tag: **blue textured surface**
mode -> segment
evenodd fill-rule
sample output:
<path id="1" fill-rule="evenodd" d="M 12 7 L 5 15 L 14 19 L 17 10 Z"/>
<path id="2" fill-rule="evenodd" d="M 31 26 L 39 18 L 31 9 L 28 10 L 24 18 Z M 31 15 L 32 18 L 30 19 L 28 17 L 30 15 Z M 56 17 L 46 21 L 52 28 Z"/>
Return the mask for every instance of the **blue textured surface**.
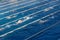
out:
<path id="1" fill-rule="evenodd" d="M 60 0 L 1 0 L 0 3 L 0 40 L 60 40 Z"/>

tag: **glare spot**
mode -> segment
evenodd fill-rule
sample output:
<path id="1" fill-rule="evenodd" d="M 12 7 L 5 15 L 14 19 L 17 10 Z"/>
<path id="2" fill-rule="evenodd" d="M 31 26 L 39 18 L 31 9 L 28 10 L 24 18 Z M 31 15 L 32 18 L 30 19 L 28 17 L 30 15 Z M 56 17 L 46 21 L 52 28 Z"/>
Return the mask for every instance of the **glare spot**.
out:
<path id="1" fill-rule="evenodd" d="M 1 31 L 5 28 L 0 28 L 0 32 Z"/>
<path id="2" fill-rule="evenodd" d="M 11 19 L 11 17 L 9 16 L 5 17 L 8 19 Z"/>
<path id="3" fill-rule="evenodd" d="M 22 20 L 19 20 L 15 23 L 18 24 L 19 24 L 23 22 Z"/>

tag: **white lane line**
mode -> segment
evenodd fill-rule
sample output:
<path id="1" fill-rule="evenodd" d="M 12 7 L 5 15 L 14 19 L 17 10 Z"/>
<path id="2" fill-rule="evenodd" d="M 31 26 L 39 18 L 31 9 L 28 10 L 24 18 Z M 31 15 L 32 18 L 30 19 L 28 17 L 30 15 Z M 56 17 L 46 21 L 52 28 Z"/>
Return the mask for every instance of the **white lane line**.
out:
<path id="1" fill-rule="evenodd" d="M 10 16 L 17 15 L 17 14 L 26 12 L 30 10 L 35 9 L 42 6 L 46 5 L 50 3 L 53 3 L 51 2 L 41 5 L 37 6 L 33 8 L 31 8 L 27 10 L 25 10 L 21 12 L 19 12 L 15 14 L 9 15 Z M 0 19 L 1 20 L 2 20 L 8 16 L 1 18 Z M 55 2 L 57 1 L 52 1 Z"/>
<path id="2" fill-rule="evenodd" d="M 0 13 L 0 15 L 3 14 L 5 14 L 12 11 L 17 10 L 21 8 L 23 8 L 33 5 L 33 2 L 32 4 L 21 7 L 10 10 L 2 13 Z M 34 1 L 29 1 L 31 2 L 26 2 L 29 3 Z M 34 4 L 36 4 L 35 1 Z"/>
<path id="3" fill-rule="evenodd" d="M 8 4 L 1 6 L 0 7 L 4 7 L 10 5 L 17 4 L 15 3 L 23 2 L 25 0 L 20 0 L 22 1 L 15 2 Z"/>
<path id="4" fill-rule="evenodd" d="M 16 20 L 6 23 L 2 25 L 0 25 L 1 26 L 7 25 L 7 24 L 17 21 L 18 19 L 16 19 Z M 29 15 L 33 15 L 42 11 L 44 11 L 42 10 L 40 11 L 38 11 L 34 13 L 33 13 Z M 53 6 L 57 6 L 59 5 L 55 5 Z M 19 19 L 24 18 L 22 17 L 20 18 Z"/>
<path id="5" fill-rule="evenodd" d="M 0 35 L 0 37 L 3 37 L 11 33 L 13 33 L 13 32 L 18 30 L 24 28 L 29 25 L 36 22 L 49 16 L 53 14 L 52 13 L 48 15 L 43 17 L 42 18 L 29 23 L 25 25 L 15 29 L 2 35 Z M 57 11 L 53 13 L 54 15 Z M 30 37 L 29 36 L 29 38 L 30 38 Z"/>
<path id="6" fill-rule="evenodd" d="M 22 4 L 24 1 L 23 2 L 22 1 L 17 2 L 16 4 L 13 4 L 6 7 L 6 6 L 5 7 L 0 7 L 1 10 L 0 11 L 5 10 L 5 9 L 8 9 L 9 7 L 11 8 L 11 7 L 19 5 L 21 3 Z M 10 7 L 10 6 L 12 6 Z"/>
<path id="7" fill-rule="evenodd" d="M 20 5 L 23 5 L 26 4 L 27 2 L 24 1 L 22 2 L 21 0 L 19 3 L 17 2 L 16 4 L 12 4 L 12 5 L 10 5 L 10 7 L 7 6 L 7 7 L 2 7 L 2 8 L 0 8 L 1 10 L 0 11 L 2 11 L 8 9 L 9 8 L 15 7 Z M 24 4 L 23 2 L 25 2 Z M 28 1 L 28 2 L 30 2 Z"/>
<path id="8" fill-rule="evenodd" d="M 22 16 L 22 17 L 11 22 L 9 22 L 2 25 L 1 25 L 0 26 L 4 26 L 10 23 L 14 22 L 20 19 L 23 18 Z M 30 15 L 34 15 L 35 14 L 45 10 L 37 11 L 37 12 L 30 14 Z M 54 5 L 54 6 L 58 6 L 58 5 Z M 29 15 L 28 15 L 29 16 Z M 25 16 L 24 17 L 25 17 Z"/>
<path id="9" fill-rule="evenodd" d="M 20 19 L 25 18 L 23 17 L 20 18 L 15 20 L 4 24 L 2 25 L 0 25 L 0 26 L 4 26 L 16 21 Z M 33 15 L 42 11 L 45 11 L 43 10 L 36 12 L 26 16 L 25 17 L 32 15 Z M 55 6 L 57 6 L 56 4 Z M 53 7 L 54 7 L 54 6 L 53 5 Z"/>
<path id="10" fill-rule="evenodd" d="M 2 5 L 7 3 L 10 2 L 8 3 L 12 3 L 14 2 L 6 1 L 3 3 L 0 3 L 1 7 Z M 18 0 L 17 2 L 19 2 Z M 22 1 L 23 0 L 21 0 L 21 1 Z"/>
<path id="11" fill-rule="evenodd" d="M 6 8 L 2 8 L 0 11 L 7 10 L 9 8 L 17 7 L 18 6 L 23 5 L 28 3 L 26 1 L 25 3 L 21 3 L 20 5 L 20 3 L 18 4 L 12 5 L 14 6 L 10 5 L 12 6 Z M 36 2 L 37 1 L 33 1 L 31 2 Z M 28 2 L 30 3 L 31 1 Z"/>
<path id="12" fill-rule="evenodd" d="M 35 7 L 34 7 L 27 10 L 22 11 L 14 14 L 10 15 L 9 16 L 16 15 L 20 13 L 23 13 L 30 10 L 35 9 L 41 6 L 42 6 L 44 5 L 40 5 Z M 6 15 L 6 17 L 0 18 L 0 20 L 1 20 L 7 17 Z M 34 3 L 33 2 L 33 4 L 34 4 Z"/>
<path id="13" fill-rule="evenodd" d="M 17 10 L 21 8 L 27 7 L 31 5 L 23 6 L 23 7 L 15 8 L 15 9 L 7 11 L 6 12 L 0 13 L 0 14 L 4 14 L 15 10 Z M 32 4 L 31 4 L 32 5 Z"/>
<path id="14" fill-rule="evenodd" d="M 34 37 L 41 33 L 44 34 L 41 32 L 43 32 L 51 28 L 59 23 L 60 23 L 60 21 L 56 23 L 42 30 L 41 30 L 35 34 L 25 39 L 25 40 L 29 40 L 29 39 Z"/>

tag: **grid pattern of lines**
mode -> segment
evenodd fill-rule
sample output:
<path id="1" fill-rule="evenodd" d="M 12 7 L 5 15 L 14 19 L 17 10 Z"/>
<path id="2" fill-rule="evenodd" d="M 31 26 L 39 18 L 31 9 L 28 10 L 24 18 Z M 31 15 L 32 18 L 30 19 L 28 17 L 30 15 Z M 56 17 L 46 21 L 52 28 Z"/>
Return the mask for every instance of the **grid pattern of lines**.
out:
<path id="1" fill-rule="evenodd" d="M 60 23 L 60 17 L 59 19 L 60 15 L 60 0 L 4 0 L 6 1 L 1 1 L 0 4 L 0 37 L 2 37 L 3 38 L 8 36 L 9 35 L 15 34 L 16 37 L 16 33 L 13 32 L 17 32 L 15 31 L 19 32 L 19 36 L 20 34 L 19 38 L 22 40 L 41 40 L 39 39 L 40 37 L 37 39 L 36 35 L 37 37 L 39 34 L 43 34 L 43 32 L 54 26 L 55 26 L 55 25 Z M 9 40 L 8 38 L 7 40 Z M 16 40 L 15 38 L 14 40 Z M 19 40 L 18 38 L 17 40 Z"/>

